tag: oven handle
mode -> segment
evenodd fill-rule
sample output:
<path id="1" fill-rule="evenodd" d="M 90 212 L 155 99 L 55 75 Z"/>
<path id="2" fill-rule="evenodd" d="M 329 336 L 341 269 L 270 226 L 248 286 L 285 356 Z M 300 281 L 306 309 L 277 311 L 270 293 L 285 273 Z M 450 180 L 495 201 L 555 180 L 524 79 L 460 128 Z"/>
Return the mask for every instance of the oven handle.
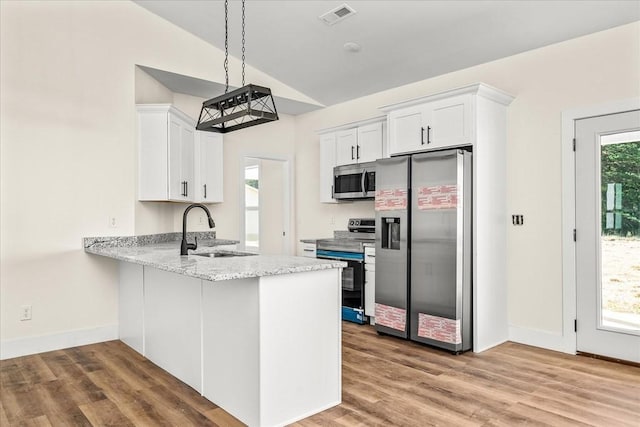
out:
<path id="1" fill-rule="evenodd" d="M 335 257 L 323 255 L 321 256 L 316 256 L 317 259 L 326 259 L 337 260 L 347 262 L 354 262 L 361 263 L 365 262 L 363 260 L 351 259 L 349 258 Z"/>

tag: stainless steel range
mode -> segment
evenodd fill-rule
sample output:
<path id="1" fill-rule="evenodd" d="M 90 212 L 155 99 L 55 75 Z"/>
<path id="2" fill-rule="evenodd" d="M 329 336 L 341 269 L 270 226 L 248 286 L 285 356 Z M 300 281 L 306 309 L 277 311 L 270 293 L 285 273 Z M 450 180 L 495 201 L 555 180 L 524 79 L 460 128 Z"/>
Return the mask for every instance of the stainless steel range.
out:
<path id="1" fill-rule="evenodd" d="M 368 320 L 364 314 L 365 289 L 364 284 L 364 248 L 366 243 L 375 244 L 375 218 L 351 218 L 348 224 L 348 231 L 336 231 L 334 238 L 317 240 L 317 247 L 316 258 L 335 259 L 347 262 L 348 266 L 343 269 L 342 276 L 342 319 L 362 324 Z"/>

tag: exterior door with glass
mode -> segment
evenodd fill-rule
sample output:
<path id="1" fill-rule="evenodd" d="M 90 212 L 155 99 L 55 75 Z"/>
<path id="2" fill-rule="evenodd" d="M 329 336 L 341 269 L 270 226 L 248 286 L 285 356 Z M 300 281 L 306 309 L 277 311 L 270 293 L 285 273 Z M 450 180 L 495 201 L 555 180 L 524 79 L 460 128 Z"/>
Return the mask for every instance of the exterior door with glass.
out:
<path id="1" fill-rule="evenodd" d="M 577 339 L 577 351 L 640 363 L 640 110 L 575 120 L 576 221 Z"/>

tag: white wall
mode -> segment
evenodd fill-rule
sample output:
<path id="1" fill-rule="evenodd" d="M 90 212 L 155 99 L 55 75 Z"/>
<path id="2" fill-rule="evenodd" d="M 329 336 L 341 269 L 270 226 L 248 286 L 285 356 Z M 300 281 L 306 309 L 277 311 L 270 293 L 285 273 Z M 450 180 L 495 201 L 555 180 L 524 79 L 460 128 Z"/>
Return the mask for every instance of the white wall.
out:
<path id="1" fill-rule="evenodd" d="M 80 243 L 83 236 L 125 235 L 168 231 L 175 219 L 176 205 L 137 203 L 136 196 L 135 102 L 155 102 L 169 94 L 136 73 L 135 63 L 213 81 L 224 82 L 223 52 L 130 2 L 121 1 L 15 2 L 1 1 L 0 5 L 1 165 L 1 209 L 0 336 L 3 352 L 12 341 L 36 336 L 62 334 L 81 329 L 113 328 L 117 320 L 117 272 L 115 262 L 85 254 Z M 293 120 L 284 116 L 279 122 L 245 134 L 252 139 L 250 146 L 269 148 L 268 126 L 278 135 L 278 151 L 293 152 Z M 247 80 L 270 87 L 279 95 L 305 102 L 313 101 L 279 82 L 247 66 Z M 219 237 L 237 237 L 237 216 L 232 208 L 221 207 L 216 213 Z M 234 181 L 228 178 L 224 192 L 231 205 L 236 206 Z M 32 321 L 18 321 L 22 304 L 33 305 Z M 230 158 L 235 159 L 238 148 L 233 145 L 242 137 L 238 134 L 226 139 Z M 228 161 L 229 173 L 236 174 L 239 160 Z M 117 228 L 108 228 L 109 216 L 117 218 Z M 230 84 L 239 85 L 240 74 L 230 76 Z M 236 58 L 230 58 L 232 70 L 241 68 Z"/>
<path id="2" fill-rule="evenodd" d="M 549 338 L 551 342 L 562 331 L 561 198 L 561 111 L 575 107 L 640 96 L 640 22 L 631 24 L 510 57 L 358 99 L 298 117 L 296 121 L 297 184 L 305 186 L 297 192 L 298 238 L 313 238 L 328 234 L 334 227 L 328 223 L 333 216 L 341 225 L 349 215 L 373 214 L 373 205 L 361 202 L 352 206 L 320 204 L 317 186 L 305 185 L 318 176 L 318 139 L 315 130 L 373 117 L 380 114 L 377 107 L 477 82 L 483 82 L 504 90 L 516 97 L 508 110 L 507 188 L 508 214 L 524 214 L 525 225 L 521 227 L 508 226 L 508 256 L 506 260 L 508 279 L 508 309 L 510 326 Z"/>

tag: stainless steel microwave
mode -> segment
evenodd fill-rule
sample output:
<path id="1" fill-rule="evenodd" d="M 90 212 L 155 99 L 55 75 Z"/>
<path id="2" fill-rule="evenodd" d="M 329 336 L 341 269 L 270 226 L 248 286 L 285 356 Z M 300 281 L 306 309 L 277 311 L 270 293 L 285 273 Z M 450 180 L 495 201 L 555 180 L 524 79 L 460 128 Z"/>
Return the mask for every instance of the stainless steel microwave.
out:
<path id="1" fill-rule="evenodd" d="M 357 164 L 340 166 L 335 166 L 334 171 L 333 198 L 340 200 L 371 199 L 375 198 L 375 162 Z"/>

